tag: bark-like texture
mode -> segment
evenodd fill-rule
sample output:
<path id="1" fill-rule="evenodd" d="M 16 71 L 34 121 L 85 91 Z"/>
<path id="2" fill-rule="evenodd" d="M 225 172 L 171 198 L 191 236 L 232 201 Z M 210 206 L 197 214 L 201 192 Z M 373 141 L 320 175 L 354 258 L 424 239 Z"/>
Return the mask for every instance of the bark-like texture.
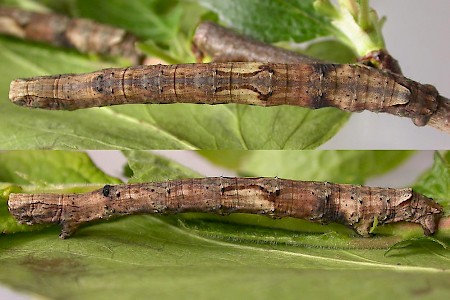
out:
<path id="1" fill-rule="evenodd" d="M 402 221 L 419 223 L 427 236 L 437 231 L 437 225 L 443 211 L 441 206 L 431 199 L 416 193 L 409 189 L 397 189 L 357 186 L 353 185 L 298 181 L 273 178 L 234 178 L 213 177 L 138 184 L 106 186 L 102 189 L 83 194 L 11 194 L 8 203 L 9 210 L 19 222 L 30 224 L 56 223 L 62 226 L 61 238 L 71 236 L 81 224 L 101 219 L 107 219 L 114 216 L 149 213 L 210 212 L 224 214 L 236 212 L 262 214 L 277 217 L 294 217 L 322 223 L 336 222 L 350 226 L 363 236 L 369 236 L 370 229 L 375 221 L 380 225 Z"/>
<path id="2" fill-rule="evenodd" d="M 200 63 L 204 55 L 210 55 L 214 62 L 260 62 L 283 63 L 307 63 L 320 62 L 320 60 L 291 51 L 270 45 L 239 34 L 212 22 L 203 22 L 197 28 L 193 38 L 193 50 L 196 55 Z"/>
<path id="3" fill-rule="evenodd" d="M 225 63 L 140 66 L 121 69 L 107 69 L 91 73 L 76 75 L 72 74 L 19 79 L 11 83 L 9 97 L 15 104 L 36 108 L 73 110 L 83 108 L 112 105 L 144 103 L 182 103 L 213 104 L 236 103 L 262 106 L 291 105 L 313 108 L 332 107 L 354 112 L 369 110 L 375 112 L 385 112 L 400 116 L 411 118 L 417 126 L 424 126 L 438 108 L 438 93 L 434 87 L 418 83 L 399 75 L 360 65 L 330 64 L 315 63 L 307 64 L 236 63 Z"/>
<path id="4" fill-rule="evenodd" d="M 0 33 L 24 39 L 47 43 L 59 47 L 72 48 L 84 53 L 94 53 L 102 55 L 117 56 L 122 56 L 130 59 L 135 64 L 141 64 L 145 56 L 138 52 L 135 46 L 137 39 L 131 34 L 122 29 L 99 23 L 85 19 L 72 19 L 63 15 L 38 13 L 9 7 L 0 7 Z"/>

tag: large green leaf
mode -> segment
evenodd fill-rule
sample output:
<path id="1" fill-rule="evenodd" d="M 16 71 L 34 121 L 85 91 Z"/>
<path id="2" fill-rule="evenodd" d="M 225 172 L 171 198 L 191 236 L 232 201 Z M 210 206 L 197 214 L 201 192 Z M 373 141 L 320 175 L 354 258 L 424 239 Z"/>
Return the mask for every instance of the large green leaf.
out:
<path id="1" fill-rule="evenodd" d="M 123 151 L 128 160 L 128 166 L 131 171 L 132 176 L 128 182 L 140 182 L 163 181 L 171 179 L 190 178 L 198 178 L 203 176 L 179 164 L 145 151 Z"/>
<path id="2" fill-rule="evenodd" d="M 297 299 L 300 294 L 304 297 L 313 296 L 344 298 L 356 294 L 360 297 L 409 299 L 414 296 L 426 294 L 430 298 L 447 298 L 450 292 L 447 284 L 450 277 L 449 266 L 449 252 L 431 243 L 427 247 L 384 257 L 384 250 L 358 250 L 311 248 L 287 245 L 274 239 L 273 243 L 265 244 L 238 242 L 231 243 L 205 238 L 152 217 L 141 216 L 128 218 L 83 229 L 73 238 L 64 241 L 57 238 L 58 231 L 51 230 L 35 233 L 9 235 L 0 237 L 1 282 L 17 289 L 52 298 L 79 299 L 107 299 L 113 298 L 130 299 L 149 297 L 163 299 L 191 299 L 236 298 L 244 296 L 249 299 L 267 299 L 276 298 Z"/>
<path id="3" fill-rule="evenodd" d="M 344 183 L 363 184 L 368 178 L 385 173 L 399 165 L 407 159 L 414 152 L 408 151 L 385 151 L 367 150 L 365 151 L 224 151 L 200 151 L 200 153 L 210 160 L 221 165 L 235 170 L 239 173 L 246 176 L 262 176 L 286 178 L 305 180 L 327 181 L 331 182 Z"/>
<path id="4" fill-rule="evenodd" d="M 85 299 L 154 297 L 167 299 L 176 298 L 192 298 L 199 299 L 243 297 L 251 298 L 298 298 L 299 294 L 306 296 L 342 298 L 357 294 L 362 297 L 396 297 L 403 300 L 416 296 L 446 299 L 450 293 L 447 283 L 450 277 L 449 252 L 441 246 L 450 244 L 447 229 L 440 232 L 439 244 L 425 239 L 419 244 L 400 244 L 385 255 L 388 247 L 401 240 L 401 237 L 388 234 L 371 239 L 354 237 L 351 232 L 341 226 L 323 226 L 292 219 L 273 220 L 267 217 L 236 214 L 226 217 L 201 214 L 185 214 L 176 216 L 133 216 L 86 226 L 69 239 L 60 241 L 56 228 L 52 227 L 39 231 L 0 235 L 0 282 L 18 290 L 45 297 L 58 298 Z M 190 176 L 189 172 L 175 164 L 147 153 L 127 153 L 133 173 L 143 180 L 154 178 L 161 172 L 176 177 Z M 55 172 L 55 181 L 61 172 Z M 38 168 L 35 162 L 30 168 Z"/>
<path id="5" fill-rule="evenodd" d="M 223 1 L 221 0 L 196 0 L 201 4 L 218 14 L 221 20 L 230 26 L 237 29 L 241 32 L 267 42 L 290 41 L 301 42 L 314 39 L 321 36 L 330 35 L 333 30 L 332 27 L 325 17 L 316 12 L 313 6 L 314 0 L 254 0 L 250 1 L 232 0 Z"/>

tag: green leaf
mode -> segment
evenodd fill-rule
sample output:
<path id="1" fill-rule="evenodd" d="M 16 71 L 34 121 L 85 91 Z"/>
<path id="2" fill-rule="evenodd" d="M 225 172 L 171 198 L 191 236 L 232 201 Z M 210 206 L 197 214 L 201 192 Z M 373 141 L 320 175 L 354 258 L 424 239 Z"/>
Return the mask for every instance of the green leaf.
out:
<path id="1" fill-rule="evenodd" d="M 227 151 L 223 157 L 222 151 L 199 151 L 203 156 L 225 167 L 233 169 L 246 176 L 261 176 L 286 178 L 302 180 L 328 181 L 338 183 L 344 183 L 363 184 L 370 177 L 383 174 L 399 165 L 407 159 L 414 152 L 410 151 L 378 151 L 374 150 L 354 151 L 319 151 Z"/>
<path id="2" fill-rule="evenodd" d="M 353 50 L 341 42 L 332 40 L 326 41 L 319 41 L 311 44 L 302 52 L 312 57 L 315 57 L 319 59 L 337 63 L 354 63 L 357 58 Z"/>
<path id="3" fill-rule="evenodd" d="M 99 0 L 95 1 L 83 0 L 76 0 L 76 11 L 78 16 L 92 19 L 119 27 L 133 33 L 144 41 L 149 40 L 149 46 L 152 45 L 154 49 L 148 54 L 155 55 L 164 60 L 168 57 L 172 57 L 173 61 L 166 61 L 171 63 L 194 62 L 195 59 L 190 49 L 190 42 L 191 36 L 202 15 L 206 11 L 191 2 L 172 0 L 142 0 L 134 1 L 112 0 Z M 143 50 L 148 49 L 144 47 Z"/>
<path id="4" fill-rule="evenodd" d="M 418 238 L 413 238 L 401 241 L 393 245 L 385 252 L 385 256 L 387 256 L 395 250 L 419 251 L 426 252 L 430 251 L 430 242 L 435 246 L 437 245 L 441 247 L 445 250 L 448 248 L 448 245 L 444 242 L 432 237 L 416 237 Z"/>
<path id="5" fill-rule="evenodd" d="M 294 246 L 286 244 L 275 237 L 272 242 L 253 243 L 240 240 L 226 242 L 198 236 L 193 232 L 162 221 L 163 219 L 146 216 L 135 216 L 84 228 L 73 238 L 66 240 L 57 239 L 57 230 L 50 229 L 39 232 L 0 236 L 0 258 L 2 265 L 0 272 L 0 281 L 10 287 L 44 297 L 59 298 L 107 299 L 112 298 L 130 299 L 144 295 L 161 299 L 185 298 L 192 299 L 231 298 L 278 298 L 295 299 L 300 294 L 304 297 L 322 297 L 345 298 L 351 293 L 363 298 L 384 298 L 394 296 L 399 299 L 407 299 L 425 293 L 431 298 L 448 298 L 447 283 L 449 279 L 448 263 L 449 253 L 440 247 L 434 247 L 429 251 L 400 256 L 384 256 L 384 250 L 363 250 L 308 248 L 300 245 Z M 318 290 L 317 282 L 325 282 Z"/>
<path id="6" fill-rule="evenodd" d="M 331 34 L 333 29 L 328 20 L 322 15 L 316 12 L 313 6 L 314 0 L 254 0 L 250 1 L 232 0 L 223 1 L 219 0 L 196 0 L 202 5 L 218 14 L 221 21 L 243 33 L 263 41 L 271 43 L 282 41 L 289 41 L 302 42 Z"/>
<path id="7" fill-rule="evenodd" d="M 194 178 L 202 177 L 201 175 L 173 161 L 162 158 L 150 152 L 142 151 L 125 151 L 122 153 L 127 157 L 129 168 L 132 170 L 133 176 L 128 182 L 142 182 L 163 181 L 171 179 Z"/>
<path id="8" fill-rule="evenodd" d="M 373 233 L 376 229 L 378 225 L 378 217 L 375 217 L 374 220 L 373 224 L 369 232 L 369 233 Z"/>
<path id="9" fill-rule="evenodd" d="M 97 168 L 87 154 L 80 152 L 54 151 L 10 151 L 0 153 L 0 182 L 11 183 L 21 185 L 34 185 L 44 187 L 53 184 L 84 183 L 118 183 L 120 180 L 107 175 Z"/>
<path id="10" fill-rule="evenodd" d="M 450 210 L 450 151 L 442 153 L 436 151 L 434 157 L 434 163 L 431 169 L 424 173 L 419 179 L 414 186 L 414 190 L 436 200 L 438 202 L 444 207 L 445 214 L 449 216 Z"/>
<path id="11" fill-rule="evenodd" d="M 238 123 L 237 127 L 244 149 L 268 149 L 272 150 L 287 149 L 314 149 L 335 135 L 348 119 L 350 114 L 332 108 L 328 108 L 317 110 L 312 110 L 304 108 L 284 106 L 276 107 L 256 107 L 241 105 L 237 105 L 235 111 Z M 215 149 L 237 149 L 229 147 L 218 147 Z M 214 149 L 211 147 L 203 147 L 199 149 Z"/>
<path id="12" fill-rule="evenodd" d="M 79 152 L 49 151 L 11 151 L 0 153 L 0 190 L 0 232 L 7 233 L 22 231 L 39 230 L 43 228 L 42 226 L 33 226 L 19 225 L 9 213 L 7 207 L 7 201 L 10 193 L 16 193 L 24 191 L 29 192 L 35 192 L 55 190 L 61 193 L 80 192 L 94 188 L 88 184 L 121 183 L 119 179 L 107 175 L 96 167 L 87 154 Z"/>
<path id="13" fill-rule="evenodd" d="M 78 16 L 96 20 L 100 22 L 117 26 L 125 29 L 144 39 L 149 39 L 164 40 L 173 35 L 178 30 L 180 17 L 178 11 L 174 11 L 178 6 L 179 1 L 173 0 L 164 0 L 166 1 L 152 0 L 125 1 L 117 0 L 99 0 L 95 1 L 77 0 L 76 4 Z"/>
<path id="14" fill-rule="evenodd" d="M 335 28 L 335 36 L 341 41 L 347 44 L 361 57 L 371 52 L 385 48 L 384 39 L 381 32 L 385 19 L 384 17 L 380 19 L 375 11 L 369 7 L 369 0 L 350 0 L 340 1 L 338 6 L 333 5 L 331 1 L 327 0 L 315 0 L 314 5 L 317 11 L 330 18 L 330 22 Z"/>
<path id="15" fill-rule="evenodd" d="M 0 0 L 0 5 L 18 7 L 23 9 L 27 9 L 31 10 L 44 12 L 48 10 L 45 6 L 40 3 L 33 0 Z"/>
<path id="16" fill-rule="evenodd" d="M 74 9 L 74 5 L 76 0 L 57 0 L 59 1 L 53 0 L 9 0 L 7 1 L 20 2 L 32 2 L 36 4 L 34 5 L 39 5 L 45 7 L 47 11 L 52 11 L 61 14 L 71 15 L 73 13 Z"/>
<path id="17" fill-rule="evenodd" d="M 268 151 L 255 151 L 245 162 L 239 171 L 244 174 L 259 174 L 259 176 L 277 176 L 283 178 L 287 178 L 305 180 L 328 181 L 338 183 L 344 183 L 363 184 L 368 177 L 382 174 L 390 170 L 399 165 L 413 153 L 409 151 L 304 151 L 300 152 L 292 151 L 285 151 L 272 153 Z"/>
<path id="18" fill-rule="evenodd" d="M 254 151 L 247 151 L 225 150 L 220 150 L 220 152 L 215 150 L 200 150 L 196 152 L 204 157 L 214 164 L 220 166 L 225 167 L 232 170 L 239 170 L 242 163 L 250 153 Z"/>

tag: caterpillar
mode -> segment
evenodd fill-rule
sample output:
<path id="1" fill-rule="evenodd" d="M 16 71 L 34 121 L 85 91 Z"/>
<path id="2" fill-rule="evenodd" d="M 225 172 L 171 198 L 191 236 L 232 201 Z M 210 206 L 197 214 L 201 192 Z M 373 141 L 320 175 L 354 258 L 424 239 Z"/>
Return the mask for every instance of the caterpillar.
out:
<path id="1" fill-rule="evenodd" d="M 372 187 L 323 182 L 301 181 L 273 178 L 245 178 L 209 177 L 136 184 L 106 185 L 101 189 L 82 194 L 11 194 L 8 201 L 9 212 L 21 223 L 32 224 L 56 223 L 62 225 L 61 238 L 66 238 L 73 234 L 81 224 L 101 219 L 107 219 L 111 217 L 135 214 L 169 214 L 185 212 L 203 212 L 225 214 L 241 212 L 266 215 L 274 217 L 293 217 L 322 223 L 337 222 L 351 227 L 360 235 L 365 237 L 370 236 L 370 229 L 376 221 L 379 225 L 403 221 L 421 224 L 425 235 L 431 235 L 436 231 L 438 222 L 443 212 L 442 207 L 433 200 L 415 192 L 409 188 L 399 189 Z"/>
<path id="2" fill-rule="evenodd" d="M 240 63 L 225 63 L 136 66 L 135 67 L 106 69 L 95 72 L 76 75 L 72 74 L 38 77 L 16 80 L 11 83 L 9 97 L 15 104 L 36 108 L 73 110 L 83 108 L 123 104 L 154 103 L 164 104 L 175 103 L 214 104 L 236 103 L 263 106 L 292 105 L 312 108 L 333 107 L 354 112 L 365 110 L 376 112 L 385 112 L 411 118 L 418 127 L 425 125 L 436 110 L 438 93 L 434 87 L 417 83 L 402 76 L 359 65 L 309 63 L 303 64 Z"/>

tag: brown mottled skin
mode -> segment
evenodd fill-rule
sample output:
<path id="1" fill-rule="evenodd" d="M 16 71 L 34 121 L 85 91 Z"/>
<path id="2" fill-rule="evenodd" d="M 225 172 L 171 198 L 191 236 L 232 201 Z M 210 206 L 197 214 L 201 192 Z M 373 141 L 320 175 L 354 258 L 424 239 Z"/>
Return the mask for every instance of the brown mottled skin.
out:
<path id="1" fill-rule="evenodd" d="M 165 104 L 172 103 L 199 103 L 213 104 L 236 103 L 262 106 L 291 105 L 313 108 L 332 107 L 354 112 L 365 110 L 376 112 L 384 112 L 411 118 L 417 126 L 425 126 L 438 107 L 438 93 L 434 87 L 417 83 L 402 76 L 360 65 L 310 63 L 296 64 L 282 64 L 239 62 L 224 63 L 138 66 L 122 69 L 107 69 L 85 74 L 74 74 L 47 76 L 16 80 L 11 83 L 9 97 L 15 104 L 36 108 L 72 110 L 82 108 L 122 104 L 151 103 Z"/>
<path id="2" fill-rule="evenodd" d="M 262 214 L 277 217 L 294 217 L 323 223 L 336 222 L 350 226 L 360 235 L 368 236 L 375 219 L 379 225 L 403 221 L 419 223 L 427 236 L 437 231 L 437 225 L 443 211 L 441 206 L 431 199 L 407 189 L 397 189 L 369 187 L 321 182 L 310 182 L 289 180 L 274 178 L 233 178 L 213 177 L 138 184 L 106 186 L 102 189 L 83 194 L 11 194 L 8 203 L 9 210 L 19 222 L 30 224 L 56 223 L 62 226 L 61 238 L 65 238 L 71 235 L 81 224 L 96 220 L 124 215 L 150 213 L 211 212 L 225 214 L 236 212 Z"/>

